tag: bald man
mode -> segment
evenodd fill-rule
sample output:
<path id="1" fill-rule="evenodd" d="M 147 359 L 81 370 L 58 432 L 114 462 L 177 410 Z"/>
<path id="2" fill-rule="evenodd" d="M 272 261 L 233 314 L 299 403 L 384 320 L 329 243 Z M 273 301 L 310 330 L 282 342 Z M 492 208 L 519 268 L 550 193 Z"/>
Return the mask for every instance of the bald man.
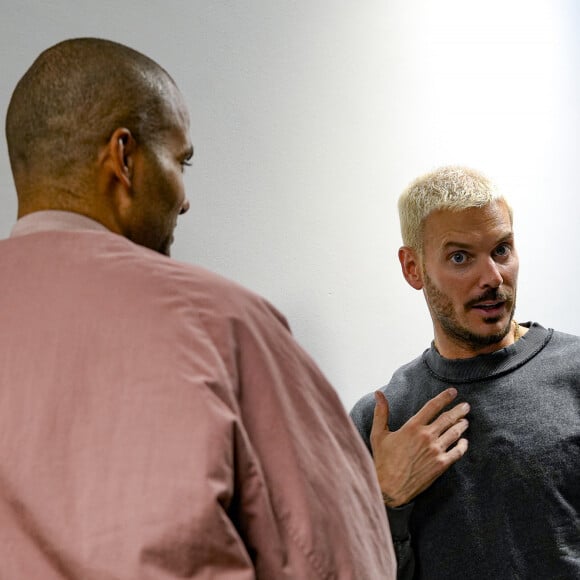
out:
<path id="1" fill-rule="evenodd" d="M 41 54 L 15 88 L 7 114 L 6 135 L 19 205 L 18 220 L 9 239 L 0 242 L 0 266 L 4 282 L 0 302 L 0 579 L 162 579 L 177 578 L 252 579 L 393 579 L 394 553 L 372 462 L 332 388 L 292 337 L 283 317 L 262 299 L 232 283 L 199 268 L 175 262 L 168 257 L 178 216 L 189 209 L 182 173 L 192 155 L 187 107 L 173 80 L 157 63 L 129 48 L 103 39 L 78 39 L 62 42 Z"/>

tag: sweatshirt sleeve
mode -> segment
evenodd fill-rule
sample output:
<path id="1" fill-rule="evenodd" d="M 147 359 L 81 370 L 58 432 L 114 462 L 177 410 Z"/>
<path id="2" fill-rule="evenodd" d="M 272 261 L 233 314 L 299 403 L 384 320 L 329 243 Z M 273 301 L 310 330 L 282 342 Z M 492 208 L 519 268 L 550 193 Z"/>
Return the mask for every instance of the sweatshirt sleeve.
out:
<path id="1" fill-rule="evenodd" d="M 410 580 L 414 577 L 415 562 L 414 555 L 411 543 L 411 537 L 409 529 L 409 520 L 414 504 L 412 502 L 396 508 L 386 508 L 390 526 L 397 562 L 397 580 Z"/>
<path id="2" fill-rule="evenodd" d="M 414 503 L 410 503 L 396 508 L 386 508 L 388 519 L 397 561 L 397 580 L 409 580 L 413 578 L 415 565 L 409 526 L 409 522 Z M 357 430 L 371 455 L 370 434 L 372 426 L 374 411 L 374 396 L 372 392 L 359 400 L 350 412 L 350 416 L 354 423 Z"/>

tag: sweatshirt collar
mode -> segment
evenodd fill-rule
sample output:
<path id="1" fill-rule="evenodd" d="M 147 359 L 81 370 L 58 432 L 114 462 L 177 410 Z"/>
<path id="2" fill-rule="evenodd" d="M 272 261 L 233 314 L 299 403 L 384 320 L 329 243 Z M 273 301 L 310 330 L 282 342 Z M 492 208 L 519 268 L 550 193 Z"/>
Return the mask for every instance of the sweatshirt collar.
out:
<path id="1" fill-rule="evenodd" d="M 453 383 L 466 383 L 490 379 L 507 373 L 524 364 L 541 351 L 550 339 L 553 333 L 553 329 L 547 329 L 536 323 L 527 322 L 521 325 L 531 329 L 514 344 L 494 352 L 466 359 L 446 359 L 439 354 L 433 345 L 424 353 L 422 358 L 431 373 L 441 380 Z"/>

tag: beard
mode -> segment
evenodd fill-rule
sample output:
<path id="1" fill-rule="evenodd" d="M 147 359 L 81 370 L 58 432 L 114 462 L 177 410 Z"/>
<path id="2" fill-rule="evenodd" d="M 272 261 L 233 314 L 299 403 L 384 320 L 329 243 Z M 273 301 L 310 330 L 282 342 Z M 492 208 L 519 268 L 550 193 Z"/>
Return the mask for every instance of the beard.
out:
<path id="1" fill-rule="evenodd" d="M 457 344 L 467 347 L 472 350 L 476 350 L 496 344 L 502 341 L 510 331 L 515 310 L 515 292 L 507 292 L 492 288 L 464 305 L 464 310 L 468 311 L 472 306 L 484 301 L 505 301 L 509 315 L 508 320 L 502 329 L 492 334 L 481 334 L 473 332 L 466 326 L 460 323 L 452 302 L 448 296 L 438 289 L 425 271 L 423 273 L 424 289 L 429 309 L 434 319 L 436 319 L 447 336 Z M 492 324 L 498 323 L 501 317 L 494 316 L 483 319 L 485 323 Z"/>

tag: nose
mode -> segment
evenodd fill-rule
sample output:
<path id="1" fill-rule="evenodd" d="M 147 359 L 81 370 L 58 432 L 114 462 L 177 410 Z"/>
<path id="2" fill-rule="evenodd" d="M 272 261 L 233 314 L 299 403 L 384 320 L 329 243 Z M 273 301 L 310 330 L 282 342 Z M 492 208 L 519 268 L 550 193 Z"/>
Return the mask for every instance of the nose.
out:
<path id="1" fill-rule="evenodd" d="M 501 273 L 497 263 L 490 256 L 485 262 L 482 269 L 480 283 L 481 287 L 486 288 L 498 288 L 503 282 L 503 277 Z"/>
<path id="2" fill-rule="evenodd" d="M 187 212 L 190 208 L 190 203 L 188 199 L 186 198 L 183 203 L 180 209 L 179 214 L 181 215 Z"/>

